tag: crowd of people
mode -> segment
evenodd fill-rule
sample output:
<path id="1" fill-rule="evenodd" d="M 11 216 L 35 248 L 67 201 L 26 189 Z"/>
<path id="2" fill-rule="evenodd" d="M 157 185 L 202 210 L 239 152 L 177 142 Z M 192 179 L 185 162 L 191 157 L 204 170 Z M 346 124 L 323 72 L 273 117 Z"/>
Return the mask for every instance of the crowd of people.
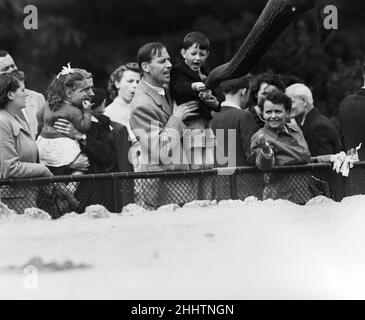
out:
<path id="1" fill-rule="evenodd" d="M 200 32 L 191 32 L 183 39 L 180 54 L 173 63 L 166 47 L 160 42 L 147 43 L 138 50 L 136 62 L 126 63 L 116 68 L 110 76 L 107 88 L 94 88 L 92 74 L 86 70 L 67 65 L 49 82 L 46 99 L 42 94 L 24 88 L 25 76 L 8 52 L 0 49 L 0 178 L 13 178 L 49 177 L 53 175 L 81 175 L 87 173 L 131 172 L 207 169 L 215 167 L 230 167 L 255 165 L 264 172 L 275 166 L 304 164 L 316 162 L 331 162 L 339 169 L 345 157 L 344 150 L 358 146 L 365 139 L 365 133 L 362 116 L 365 109 L 365 83 L 358 94 L 346 97 L 340 107 L 341 133 L 337 130 L 334 124 L 317 109 L 310 89 L 305 83 L 284 83 L 278 75 L 267 73 L 223 81 L 214 92 L 204 85 L 209 72 L 204 68 L 210 52 L 210 44 L 208 38 Z M 264 177 L 263 198 L 282 198 L 297 202 L 291 176 L 277 173 L 266 173 Z M 154 190 L 148 197 L 131 186 L 132 191 L 147 207 L 154 208 L 161 204 L 163 182 L 158 179 L 149 179 L 149 188 Z M 96 194 L 100 185 L 80 184 L 75 195 L 90 192 L 88 197 L 82 196 L 84 208 L 87 204 L 104 202 Z M 3 188 L 0 197 L 9 207 L 26 191 L 19 187 L 4 195 Z M 365 160 L 365 150 L 360 148 L 360 160 Z M 308 176 L 308 198 L 310 198 L 311 181 Z M 108 96 L 112 101 L 110 105 L 105 105 Z M 202 183 L 199 188 L 211 188 Z M 365 64 L 363 72 L 365 82 Z"/>

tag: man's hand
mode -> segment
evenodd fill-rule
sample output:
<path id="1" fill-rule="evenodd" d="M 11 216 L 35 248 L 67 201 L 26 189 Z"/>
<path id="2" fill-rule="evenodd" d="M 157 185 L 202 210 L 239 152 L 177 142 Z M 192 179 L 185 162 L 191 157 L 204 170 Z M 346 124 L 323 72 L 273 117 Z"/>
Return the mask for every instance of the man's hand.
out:
<path id="1" fill-rule="evenodd" d="M 85 172 L 87 171 L 89 166 L 89 162 L 87 156 L 84 154 L 80 153 L 76 159 L 69 165 L 70 168 L 74 170 L 84 171 Z"/>
<path id="2" fill-rule="evenodd" d="M 194 91 L 199 91 L 197 92 L 205 91 L 206 89 L 205 84 L 202 82 L 193 82 L 191 86 Z"/>
<path id="3" fill-rule="evenodd" d="M 182 121 L 183 121 L 192 116 L 195 116 L 199 114 L 200 113 L 196 112 L 198 109 L 198 101 L 190 101 L 175 107 L 173 111 L 173 116 L 174 116 Z"/>
<path id="4" fill-rule="evenodd" d="M 67 120 L 62 118 L 58 118 L 56 122 L 54 123 L 54 127 L 56 130 L 58 132 L 67 136 L 68 137 L 72 139 L 77 140 L 82 138 L 82 134 L 76 129 L 75 128 L 71 122 Z"/>

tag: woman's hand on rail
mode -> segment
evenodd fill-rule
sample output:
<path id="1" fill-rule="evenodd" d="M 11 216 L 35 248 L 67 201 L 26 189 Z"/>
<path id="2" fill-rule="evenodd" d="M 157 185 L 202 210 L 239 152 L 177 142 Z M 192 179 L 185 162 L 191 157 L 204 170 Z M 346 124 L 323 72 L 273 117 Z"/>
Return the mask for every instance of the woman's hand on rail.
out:
<path id="1" fill-rule="evenodd" d="M 346 159 L 346 153 L 342 151 L 341 152 L 330 156 L 330 160 L 333 164 L 333 170 L 337 172 L 338 173 L 340 173 L 341 168 L 343 163 Z"/>

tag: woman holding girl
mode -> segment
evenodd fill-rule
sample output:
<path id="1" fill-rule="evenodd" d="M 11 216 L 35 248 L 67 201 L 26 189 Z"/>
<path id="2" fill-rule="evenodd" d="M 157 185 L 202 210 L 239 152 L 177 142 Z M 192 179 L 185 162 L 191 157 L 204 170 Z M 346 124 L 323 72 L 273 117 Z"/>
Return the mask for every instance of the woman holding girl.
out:
<path id="1" fill-rule="evenodd" d="M 0 178 L 20 178 L 43 177 L 53 176 L 51 172 L 45 165 L 38 163 L 38 153 L 37 146 L 32 137 L 29 127 L 26 122 L 19 118 L 18 114 L 25 106 L 26 93 L 25 92 L 24 84 L 14 77 L 7 74 L 1 74 L 0 79 Z M 25 207 L 30 207 L 35 206 L 36 190 L 19 186 L 20 187 L 0 186 L 0 199 L 11 208 L 21 213 Z M 24 208 L 24 202 L 20 199 L 26 196 L 28 200 Z"/>

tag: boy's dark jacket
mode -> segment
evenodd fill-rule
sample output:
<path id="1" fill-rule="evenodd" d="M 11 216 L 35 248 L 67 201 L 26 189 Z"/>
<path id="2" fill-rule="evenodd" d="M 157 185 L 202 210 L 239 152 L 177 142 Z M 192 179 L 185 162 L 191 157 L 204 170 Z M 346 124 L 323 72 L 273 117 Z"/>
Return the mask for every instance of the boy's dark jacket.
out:
<path id="1" fill-rule="evenodd" d="M 172 67 L 171 74 L 171 80 L 170 85 L 171 97 L 175 100 L 177 105 L 193 100 L 199 101 L 199 114 L 200 115 L 188 118 L 188 121 L 200 119 L 204 119 L 208 120 L 212 119 L 211 112 L 212 110 L 201 101 L 198 96 L 198 92 L 193 90 L 191 86 L 192 82 L 205 82 L 200 79 L 199 74 L 190 69 L 182 59 L 178 59 L 177 63 Z M 217 113 L 220 109 L 220 106 L 219 109 L 213 110 Z M 201 73 L 206 74 L 204 68 Z"/>

